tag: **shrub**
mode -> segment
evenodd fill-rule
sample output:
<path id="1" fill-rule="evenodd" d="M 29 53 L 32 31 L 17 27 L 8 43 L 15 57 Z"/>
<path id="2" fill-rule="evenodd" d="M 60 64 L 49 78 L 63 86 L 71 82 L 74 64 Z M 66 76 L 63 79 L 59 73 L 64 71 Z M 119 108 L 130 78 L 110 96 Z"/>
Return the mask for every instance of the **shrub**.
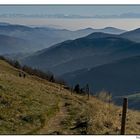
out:
<path id="1" fill-rule="evenodd" d="M 80 93 L 80 89 L 81 91 L 80 86 L 79 84 L 76 84 L 74 88 L 74 90 L 76 93 Z"/>
<path id="2" fill-rule="evenodd" d="M 108 102 L 110 102 L 112 98 L 111 93 L 107 91 L 104 90 L 100 92 L 97 94 L 97 97 L 103 101 Z"/>

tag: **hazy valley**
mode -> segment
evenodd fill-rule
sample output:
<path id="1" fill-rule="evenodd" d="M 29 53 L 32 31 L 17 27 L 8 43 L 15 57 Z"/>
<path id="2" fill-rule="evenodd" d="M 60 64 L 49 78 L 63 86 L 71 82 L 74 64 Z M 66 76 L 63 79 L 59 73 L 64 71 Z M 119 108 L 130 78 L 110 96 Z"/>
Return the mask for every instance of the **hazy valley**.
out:
<path id="1" fill-rule="evenodd" d="M 131 31 L 127 31 L 112 27 L 107 27 L 100 29 L 87 28 L 79 30 L 72 31 L 65 29 L 59 29 L 47 27 L 33 27 L 21 25 L 17 25 L 5 23 L 0 23 L 0 56 L 2 56 L 0 60 L 0 123 L 2 127 L 0 127 L 0 134 L 120 134 L 121 113 L 122 99 L 127 96 L 129 102 L 128 106 L 130 110 L 128 112 L 127 129 L 126 134 L 138 134 L 140 129 L 140 117 L 139 119 L 140 104 L 140 28 Z M 85 87 L 88 84 L 90 91 L 90 98 L 88 99 L 86 94 Z M 111 103 L 106 100 L 108 92 L 112 94 Z M 82 91 L 78 92 L 75 91 L 75 87 L 78 83 Z M 100 93 L 103 97 L 99 97 Z"/>

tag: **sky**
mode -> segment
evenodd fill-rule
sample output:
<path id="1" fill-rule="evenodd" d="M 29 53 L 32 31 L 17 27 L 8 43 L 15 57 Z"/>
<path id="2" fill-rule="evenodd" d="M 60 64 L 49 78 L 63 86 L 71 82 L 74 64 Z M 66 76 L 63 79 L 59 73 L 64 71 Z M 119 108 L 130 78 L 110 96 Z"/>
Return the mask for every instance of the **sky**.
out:
<path id="1" fill-rule="evenodd" d="M 11 13 L 28 14 L 76 14 L 85 16 L 100 15 L 118 14 L 127 13 L 140 13 L 140 5 L 134 6 L 135 5 L 129 6 L 131 5 L 121 6 L 112 6 L 114 5 L 108 6 L 102 5 L 94 6 L 96 5 L 88 6 L 90 5 L 84 6 L 80 6 L 73 5 L 69 6 L 63 5 L 65 6 L 59 5 L 61 6 L 55 5 L 37 6 L 32 6 L 26 5 L 22 6 L 16 5 L 18 6 L 2 6 L 1 4 L 0 9 L 0 14 Z"/>
<path id="2" fill-rule="evenodd" d="M 104 15 L 105 18 L 92 18 L 88 19 L 84 18 L 83 19 L 75 18 L 64 18 L 66 17 L 58 18 L 55 17 L 51 18 L 31 18 L 33 17 L 28 18 L 24 17 L 24 18 L 17 17 L 13 18 L 14 17 L 6 18 L 0 17 L 0 22 L 6 22 L 14 24 L 19 24 L 33 26 L 47 26 L 51 27 L 60 28 L 72 30 L 76 30 L 90 27 L 92 28 L 96 28 L 113 27 L 119 28 L 127 30 L 131 30 L 133 29 L 140 28 L 140 5 L 127 5 L 123 6 L 119 5 L 118 6 L 110 5 L 89 5 L 82 5 L 84 6 L 78 5 L 80 6 L 72 5 L 45 5 L 31 6 L 27 5 L 5 6 L 0 5 L 0 15 L 5 14 L 26 14 L 24 15 L 40 14 L 55 15 L 59 14 L 70 15 L 91 16 L 99 15 Z M 116 18 L 117 17 L 115 15 L 119 15 L 127 13 L 127 17 L 125 17 L 126 15 L 121 18 Z M 114 17 L 114 18 L 106 18 L 106 15 L 114 15 Z M 132 18 L 133 14 L 138 14 L 137 16 Z"/>

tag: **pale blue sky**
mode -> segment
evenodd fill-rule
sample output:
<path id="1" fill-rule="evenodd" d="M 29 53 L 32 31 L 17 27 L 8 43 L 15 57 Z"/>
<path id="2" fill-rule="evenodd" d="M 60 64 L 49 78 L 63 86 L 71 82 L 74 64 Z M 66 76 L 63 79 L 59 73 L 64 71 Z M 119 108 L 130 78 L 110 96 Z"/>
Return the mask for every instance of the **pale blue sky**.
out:
<path id="1" fill-rule="evenodd" d="M 104 6 L 95 5 L 85 6 L 73 6 L 75 5 L 67 6 L 66 5 L 54 6 L 50 5 L 46 6 L 26 6 L 28 5 L 22 6 L 18 6 L 20 5 L 14 6 L 2 6 L 1 4 L 0 9 L 0 14 L 11 13 L 29 14 L 75 14 L 87 16 L 98 15 L 106 15 L 115 14 L 119 15 L 123 13 L 140 13 L 140 5 L 135 5 L 127 6 L 129 5 L 121 6 Z"/>
<path id="2" fill-rule="evenodd" d="M 107 18 L 104 16 L 102 16 L 106 18 L 93 18 L 88 19 L 84 18 L 83 19 L 77 18 L 73 19 L 69 18 L 64 18 L 62 15 L 62 18 L 42 18 L 36 17 L 38 18 L 29 17 L 31 18 L 13 17 L 0 17 L 0 22 L 6 22 L 14 24 L 30 25 L 41 26 L 46 26 L 58 28 L 63 28 L 73 30 L 81 29 L 89 27 L 94 28 L 102 28 L 111 26 L 128 30 L 131 30 L 136 28 L 140 28 L 140 5 L 127 5 L 123 6 L 119 5 L 118 6 L 108 5 L 101 5 L 103 6 L 95 5 L 89 5 L 91 6 L 85 5 L 81 6 L 67 5 L 57 5 L 35 6 L 26 6 L 28 5 L 22 6 L 24 5 L 20 6 L 19 5 L 15 6 L 4 6 L 0 5 L 0 15 L 5 14 L 23 14 L 27 15 L 36 14 L 41 14 L 54 15 L 58 14 L 73 15 L 90 16 L 99 15 L 120 15 L 126 13 L 130 13 L 124 15 L 119 18 L 115 18 L 118 16 L 113 16 L 113 18 Z M 130 14 L 133 13 L 135 14 Z"/>

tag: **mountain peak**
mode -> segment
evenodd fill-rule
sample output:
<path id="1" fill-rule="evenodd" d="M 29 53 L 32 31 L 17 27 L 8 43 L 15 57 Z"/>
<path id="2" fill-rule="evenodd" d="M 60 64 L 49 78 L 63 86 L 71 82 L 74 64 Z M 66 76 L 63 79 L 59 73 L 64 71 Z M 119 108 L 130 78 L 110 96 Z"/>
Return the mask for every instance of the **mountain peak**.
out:
<path id="1" fill-rule="evenodd" d="M 102 28 L 105 29 L 118 29 L 114 27 L 104 27 L 106 28 Z"/>
<path id="2" fill-rule="evenodd" d="M 86 38 L 90 39 L 97 38 L 111 37 L 117 37 L 117 35 L 111 34 L 100 32 L 96 32 L 94 33 L 93 33 L 87 36 Z"/>
<path id="3" fill-rule="evenodd" d="M 93 31 L 94 29 L 90 27 L 86 28 L 77 30 L 75 31 Z"/>
<path id="4" fill-rule="evenodd" d="M 87 28 L 84 29 L 86 30 L 93 30 L 93 28 L 89 27 Z"/>

